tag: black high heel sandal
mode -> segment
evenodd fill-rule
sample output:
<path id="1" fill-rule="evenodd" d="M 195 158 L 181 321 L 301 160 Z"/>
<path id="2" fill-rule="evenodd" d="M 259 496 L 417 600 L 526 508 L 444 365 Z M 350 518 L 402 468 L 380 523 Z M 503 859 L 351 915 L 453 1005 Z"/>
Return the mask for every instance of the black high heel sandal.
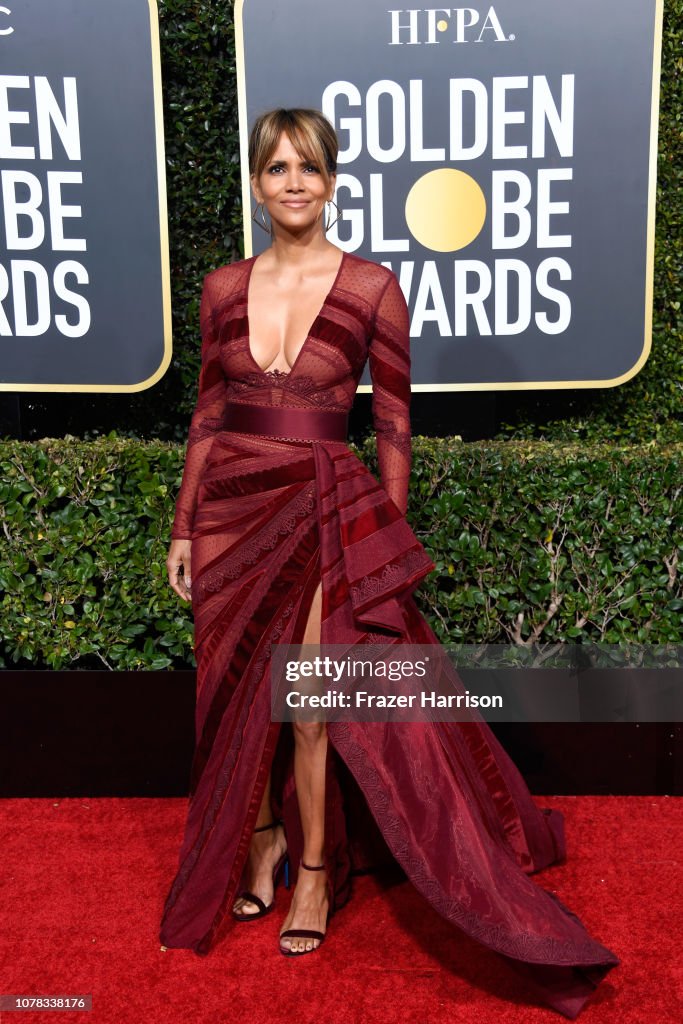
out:
<path id="1" fill-rule="evenodd" d="M 279 948 L 281 953 L 286 956 L 300 956 L 313 952 L 321 946 L 326 934 L 317 930 L 309 929 L 287 929 L 279 935 L 280 939 L 287 937 L 294 938 L 315 938 L 319 939 L 318 946 L 314 946 L 309 950 L 294 951 L 290 949 L 286 949 L 280 943 Z M 316 866 L 306 865 L 301 858 L 300 865 L 308 870 L 318 871 L 325 869 L 325 863 Z M 326 879 L 328 902 L 330 902 L 329 880 Z M 326 917 L 326 927 L 330 918 L 329 906 Z"/>
<path id="2" fill-rule="evenodd" d="M 232 915 L 237 921 L 243 922 L 261 919 L 273 909 L 275 904 L 275 897 L 268 906 L 255 894 L 243 889 L 236 898 L 242 898 L 258 906 L 259 910 L 255 912 L 243 913 L 233 908 Z M 288 852 L 285 850 L 273 868 L 273 886 L 275 890 L 281 870 L 284 866 L 284 878 L 286 889 L 290 888 L 289 873 L 289 863 Z M 255 828 L 253 832 L 261 832 L 283 824 L 282 818 L 268 824 Z"/>

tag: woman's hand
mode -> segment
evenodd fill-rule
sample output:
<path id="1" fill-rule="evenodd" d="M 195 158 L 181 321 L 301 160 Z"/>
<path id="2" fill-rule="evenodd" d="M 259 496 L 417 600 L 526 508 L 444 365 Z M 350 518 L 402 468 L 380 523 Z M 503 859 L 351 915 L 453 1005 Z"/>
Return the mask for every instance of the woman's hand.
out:
<path id="1" fill-rule="evenodd" d="M 191 541 L 187 539 L 174 539 L 171 543 L 166 562 L 169 582 L 173 590 L 185 601 L 191 601 Z"/>

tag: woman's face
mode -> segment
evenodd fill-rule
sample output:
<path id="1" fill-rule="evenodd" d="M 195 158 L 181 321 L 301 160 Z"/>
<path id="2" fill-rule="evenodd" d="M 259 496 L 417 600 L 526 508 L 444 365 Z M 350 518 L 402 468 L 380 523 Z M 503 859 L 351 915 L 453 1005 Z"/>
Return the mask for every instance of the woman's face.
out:
<path id="1" fill-rule="evenodd" d="M 269 161 L 259 177 L 251 176 L 252 189 L 257 202 L 264 204 L 275 230 L 279 227 L 292 234 L 299 235 L 314 228 L 318 221 L 322 229 L 325 203 L 333 197 L 336 175 L 332 174 L 330 184 L 326 184 L 319 167 L 315 164 L 301 158 L 287 134 L 283 132 Z"/>

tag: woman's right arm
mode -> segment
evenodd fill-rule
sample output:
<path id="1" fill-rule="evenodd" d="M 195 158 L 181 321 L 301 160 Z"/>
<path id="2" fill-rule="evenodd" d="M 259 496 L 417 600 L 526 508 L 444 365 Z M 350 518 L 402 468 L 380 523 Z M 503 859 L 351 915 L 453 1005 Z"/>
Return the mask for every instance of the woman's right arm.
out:
<path id="1" fill-rule="evenodd" d="M 190 422 L 185 462 L 181 484 L 176 501 L 174 521 L 171 532 L 172 539 L 166 562 L 169 582 L 173 590 L 185 601 L 191 600 L 191 538 L 199 486 L 210 447 L 216 433 L 222 429 L 227 382 L 220 362 L 219 345 L 212 316 L 213 304 L 208 274 L 204 279 L 200 305 L 200 325 L 202 342 L 198 397 Z"/>
<path id="2" fill-rule="evenodd" d="M 398 509 L 405 515 L 407 511 L 412 452 L 410 409 L 411 392 L 410 319 L 406 301 L 397 278 L 392 272 L 379 296 L 369 348 L 369 365 L 372 384 L 372 412 L 377 442 L 377 455 L 381 484 Z"/>

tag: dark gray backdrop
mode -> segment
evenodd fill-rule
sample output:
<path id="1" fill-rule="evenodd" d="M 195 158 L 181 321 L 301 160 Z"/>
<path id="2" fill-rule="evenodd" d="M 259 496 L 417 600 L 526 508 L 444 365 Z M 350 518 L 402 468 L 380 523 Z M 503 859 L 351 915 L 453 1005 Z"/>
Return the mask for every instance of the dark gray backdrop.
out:
<path id="1" fill-rule="evenodd" d="M 571 296 L 572 312 L 570 326 L 560 334 L 543 334 L 534 323 L 533 312 L 544 311 L 555 320 L 557 307 L 538 296 L 532 297 L 532 323 L 521 335 L 481 335 L 471 314 L 466 336 L 440 337 L 434 322 L 412 338 L 413 384 L 428 390 L 481 384 L 523 386 L 602 386 L 632 372 L 649 347 L 646 289 L 648 210 L 654 211 L 654 195 L 649 195 L 650 130 L 653 96 L 659 85 L 653 74 L 655 29 L 662 10 L 655 0 L 577 0 L 569 5 L 558 0 L 513 0 L 493 6 L 507 39 L 501 43 L 489 29 L 477 43 L 478 29 L 466 32 L 467 42 L 454 43 L 457 14 L 451 9 L 447 31 L 437 32 L 437 44 L 426 43 L 426 8 L 421 8 L 418 44 L 391 45 L 390 7 L 381 0 L 348 0 L 343 4 L 321 4 L 314 0 L 237 0 L 238 66 L 247 106 L 241 112 L 241 133 L 246 134 L 258 112 L 277 106 L 323 106 L 323 89 L 336 79 L 352 82 L 364 96 L 371 83 L 387 78 L 407 88 L 410 79 L 422 80 L 425 112 L 424 145 L 446 147 L 446 162 L 411 162 L 408 153 L 396 163 L 378 163 L 364 149 L 354 162 L 340 164 L 337 171 L 356 175 L 364 185 L 365 199 L 352 199 L 340 190 L 340 206 L 363 209 L 368 220 L 368 174 L 381 172 L 392 201 L 385 203 L 385 236 L 411 239 L 409 253 L 373 253 L 367 234 L 358 254 L 390 265 L 398 275 L 401 260 L 415 260 L 415 279 L 409 299 L 412 308 L 420 267 L 426 259 L 436 259 L 448 313 L 453 322 L 453 261 L 477 258 L 492 268 L 495 258 L 517 258 L 529 264 L 533 276 L 540 259 L 557 256 L 568 261 L 573 278 L 566 282 L 551 274 L 550 284 Z M 491 171 L 508 169 L 525 171 L 535 181 L 538 167 L 571 167 L 573 180 L 552 185 L 551 198 L 570 201 L 570 214 L 551 218 L 551 232 L 572 235 L 571 248 L 535 249 L 535 229 L 523 248 L 492 250 L 489 208 L 481 234 L 465 248 L 449 253 L 432 252 L 410 237 L 402 210 L 412 183 L 431 169 L 454 166 L 475 178 L 489 199 Z M 559 104 L 561 75 L 575 75 L 574 154 L 561 157 L 549 131 L 544 159 L 491 159 L 490 145 L 482 157 L 451 165 L 448 158 L 448 79 L 475 77 L 490 91 L 493 76 L 545 75 Z M 508 108 L 530 113 L 531 89 L 511 92 Z M 530 144 L 530 128 L 511 124 L 506 135 L 507 144 Z M 269 239 L 256 228 L 253 233 L 254 252 L 262 251 Z M 480 14 L 480 28 L 491 5 L 473 0 L 468 6 Z M 389 145 L 388 102 L 384 114 L 382 145 Z M 363 114 L 343 103 L 338 110 L 344 116 Z M 341 224 L 337 243 L 344 247 L 349 232 Z M 490 321 L 493 317 L 493 295 L 485 302 Z M 473 128 L 466 109 L 465 138 Z M 405 7 L 400 19 L 406 25 L 410 16 Z M 343 148 L 349 133 L 339 130 Z M 530 206 L 535 228 L 535 195 Z M 509 319 L 515 318 L 514 294 Z"/>
<path id="2" fill-rule="evenodd" d="M 69 160 L 56 132 L 52 133 L 54 147 L 52 160 L 1 159 L 0 170 L 23 169 L 39 178 L 43 191 L 42 212 L 47 215 L 47 171 L 81 171 L 83 182 L 62 187 L 63 203 L 81 206 L 81 216 L 65 219 L 65 236 L 86 238 L 86 251 L 52 251 L 49 234 L 38 249 L 7 252 L 4 220 L 0 217 L 0 261 L 8 271 L 11 259 L 31 259 L 43 265 L 51 279 L 53 269 L 65 258 L 84 264 L 90 282 L 81 285 L 69 277 L 68 286 L 88 299 L 92 322 L 85 336 L 67 339 L 53 324 L 56 313 L 75 319 L 74 308 L 52 296 L 51 327 L 39 337 L 0 337 L 0 379 L 4 390 L 34 384 L 36 390 L 50 390 L 56 385 L 66 389 L 136 390 L 170 358 L 170 323 L 164 323 L 163 292 L 170 296 L 169 282 L 162 272 L 161 253 L 167 242 L 167 224 L 160 225 L 150 17 L 156 25 L 156 6 L 143 0 L 26 0 L 11 4 L 11 17 L 3 16 L 2 27 L 13 26 L 13 33 L 0 36 L 0 76 L 28 75 L 32 87 L 8 90 L 10 110 L 28 110 L 30 123 L 10 126 L 13 146 L 38 147 L 33 82 L 35 76 L 46 76 L 61 107 L 64 97 L 62 78 L 76 77 L 82 160 Z M 28 320 L 36 320 L 35 291 L 28 290 Z M 15 321 L 11 298 L 4 303 L 11 325 Z M 28 234 L 26 218 L 19 218 L 20 233 Z"/>

